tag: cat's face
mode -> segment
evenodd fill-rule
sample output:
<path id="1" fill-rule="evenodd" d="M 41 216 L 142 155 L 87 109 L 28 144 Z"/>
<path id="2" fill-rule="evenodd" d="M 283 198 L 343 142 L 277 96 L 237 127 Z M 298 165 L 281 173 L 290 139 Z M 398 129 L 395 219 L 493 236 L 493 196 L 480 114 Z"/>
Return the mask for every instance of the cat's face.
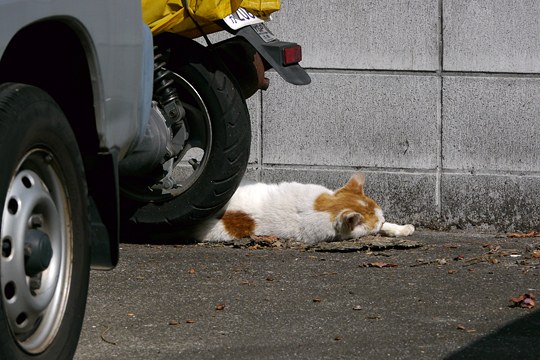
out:
<path id="1" fill-rule="evenodd" d="M 363 173 L 355 173 L 345 186 L 339 189 L 332 194 L 323 194 L 318 197 L 315 202 L 315 210 L 329 213 L 336 233 L 336 238 L 345 239 L 350 239 L 364 236 L 370 234 L 376 234 L 380 229 L 384 221 L 383 212 L 377 203 L 363 193 L 364 177 Z"/>

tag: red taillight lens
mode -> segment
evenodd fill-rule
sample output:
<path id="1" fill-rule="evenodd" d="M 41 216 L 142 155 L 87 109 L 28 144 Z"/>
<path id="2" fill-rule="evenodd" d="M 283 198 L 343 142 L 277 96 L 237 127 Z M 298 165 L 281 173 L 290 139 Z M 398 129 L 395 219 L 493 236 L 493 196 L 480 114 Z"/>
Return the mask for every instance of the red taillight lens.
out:
<path id="1" fill-rule="evenodd" d="M 301 46 L 296 44 L 295 45 L 283 49 L 283 65 L 289 65 L 299 63 L 302 59 L 302 53 Z"/>

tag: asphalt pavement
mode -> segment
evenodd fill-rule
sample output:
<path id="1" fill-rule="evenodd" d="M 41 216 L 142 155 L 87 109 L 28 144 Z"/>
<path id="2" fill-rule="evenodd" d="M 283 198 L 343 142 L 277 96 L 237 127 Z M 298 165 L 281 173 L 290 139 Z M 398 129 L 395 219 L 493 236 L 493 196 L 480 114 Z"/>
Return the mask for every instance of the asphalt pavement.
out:
<path id="1" fill-rule="evenodd" d="M 271 238 L 264 238 L 217 246 L 194 244 L 121 244 L 120 265 L 111 272 L 92 272 L 85 321 L 75 359 L 413 359 L 540 359 L 540 313 L 532 298 L 540 287 L 540 237 L 509 237 L 505 234 L 418 231 L 403 242 L 381 237 L 366 238 L 359 242 L 338 243 L 308 249 Z"/>

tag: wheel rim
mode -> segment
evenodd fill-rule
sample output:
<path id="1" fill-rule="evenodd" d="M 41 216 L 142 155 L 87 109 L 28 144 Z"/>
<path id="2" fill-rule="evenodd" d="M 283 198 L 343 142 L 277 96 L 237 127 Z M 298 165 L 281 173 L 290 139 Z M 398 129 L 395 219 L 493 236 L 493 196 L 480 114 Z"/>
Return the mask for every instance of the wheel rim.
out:
<path id="1" fill-rule="evenodd" d="M 164 201 L 177 196 L 188 190 L 199 178 L 207 165 L 212 149 L 212 132 L 210 112 L 201 95 L 196 88 L 191 85 L 189 81 L 179 74 L 172 72 L 172 76 L 179 96 L 186 111 L 186 124 L 189 134 L 184 148 L 176 158 L 170 160 L 171 164 L 165 163 L 163 170 L 171 174 L 161 179 L 155 184 L 145 178 L 132 178 L 122 182 L 122 192 L 129 197 L 136 200 L 146 202 L 157 202 Z M 169 165 L 173 170 L 165 168 Z"/>
<path id="2" fill-rule="evenodd" d="M 209 156 L 212 149 L 212 136 L 211 119 L 209 111 L 200 93 L 183 77 L 176 73 L 173 73 L 173 78 L 187 113 L 186 118 L 187 124 L 190 134 L 186 144 L 187 151 L 183 151 L 174 164 L 173 177 L 181 187 L 167 191 L 172 195 L 176 196 L 187 190 L 199 177 L 208 163 Z M 191 163 L 192 159 L 197 161 L 197 167 Z"/>
<path id="3" fill-rule="evenodd" d="M 2 253 L 0 260 L 0 278 L 3 306 L 12 335 L 23 350 L 31 354 L 41 353 L 50 345 L 57 333 L 64 315 L 67 302 L 71 277 L 72 249 L 71 218 L 69 214 L 68 200 L 61 176 L 57 170 L 59 166 L 51 153 L 43 149 L 35 149 L 27 153 L 19 164 L 9 186 L 3 210 L 1 231 Z M 42 242 L 32 242 L 36 234 Z M 34 267 L 36 258 L 41 267 Z"/>

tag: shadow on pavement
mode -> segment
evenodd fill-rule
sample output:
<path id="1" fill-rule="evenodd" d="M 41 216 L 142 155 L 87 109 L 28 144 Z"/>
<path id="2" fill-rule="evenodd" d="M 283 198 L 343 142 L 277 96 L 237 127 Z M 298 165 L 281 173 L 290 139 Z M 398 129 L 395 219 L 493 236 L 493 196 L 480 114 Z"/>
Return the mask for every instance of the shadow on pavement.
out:
<path id="1" fill-rule="evenodd" d="M 540 359 L 540 309 L 526 316 L 510 323 L 497 331 L 478 340 L 455 353 L 445 358 L 446 360 L 469 359 L 517 359 L 521 360 L 534 359 Z"/>

